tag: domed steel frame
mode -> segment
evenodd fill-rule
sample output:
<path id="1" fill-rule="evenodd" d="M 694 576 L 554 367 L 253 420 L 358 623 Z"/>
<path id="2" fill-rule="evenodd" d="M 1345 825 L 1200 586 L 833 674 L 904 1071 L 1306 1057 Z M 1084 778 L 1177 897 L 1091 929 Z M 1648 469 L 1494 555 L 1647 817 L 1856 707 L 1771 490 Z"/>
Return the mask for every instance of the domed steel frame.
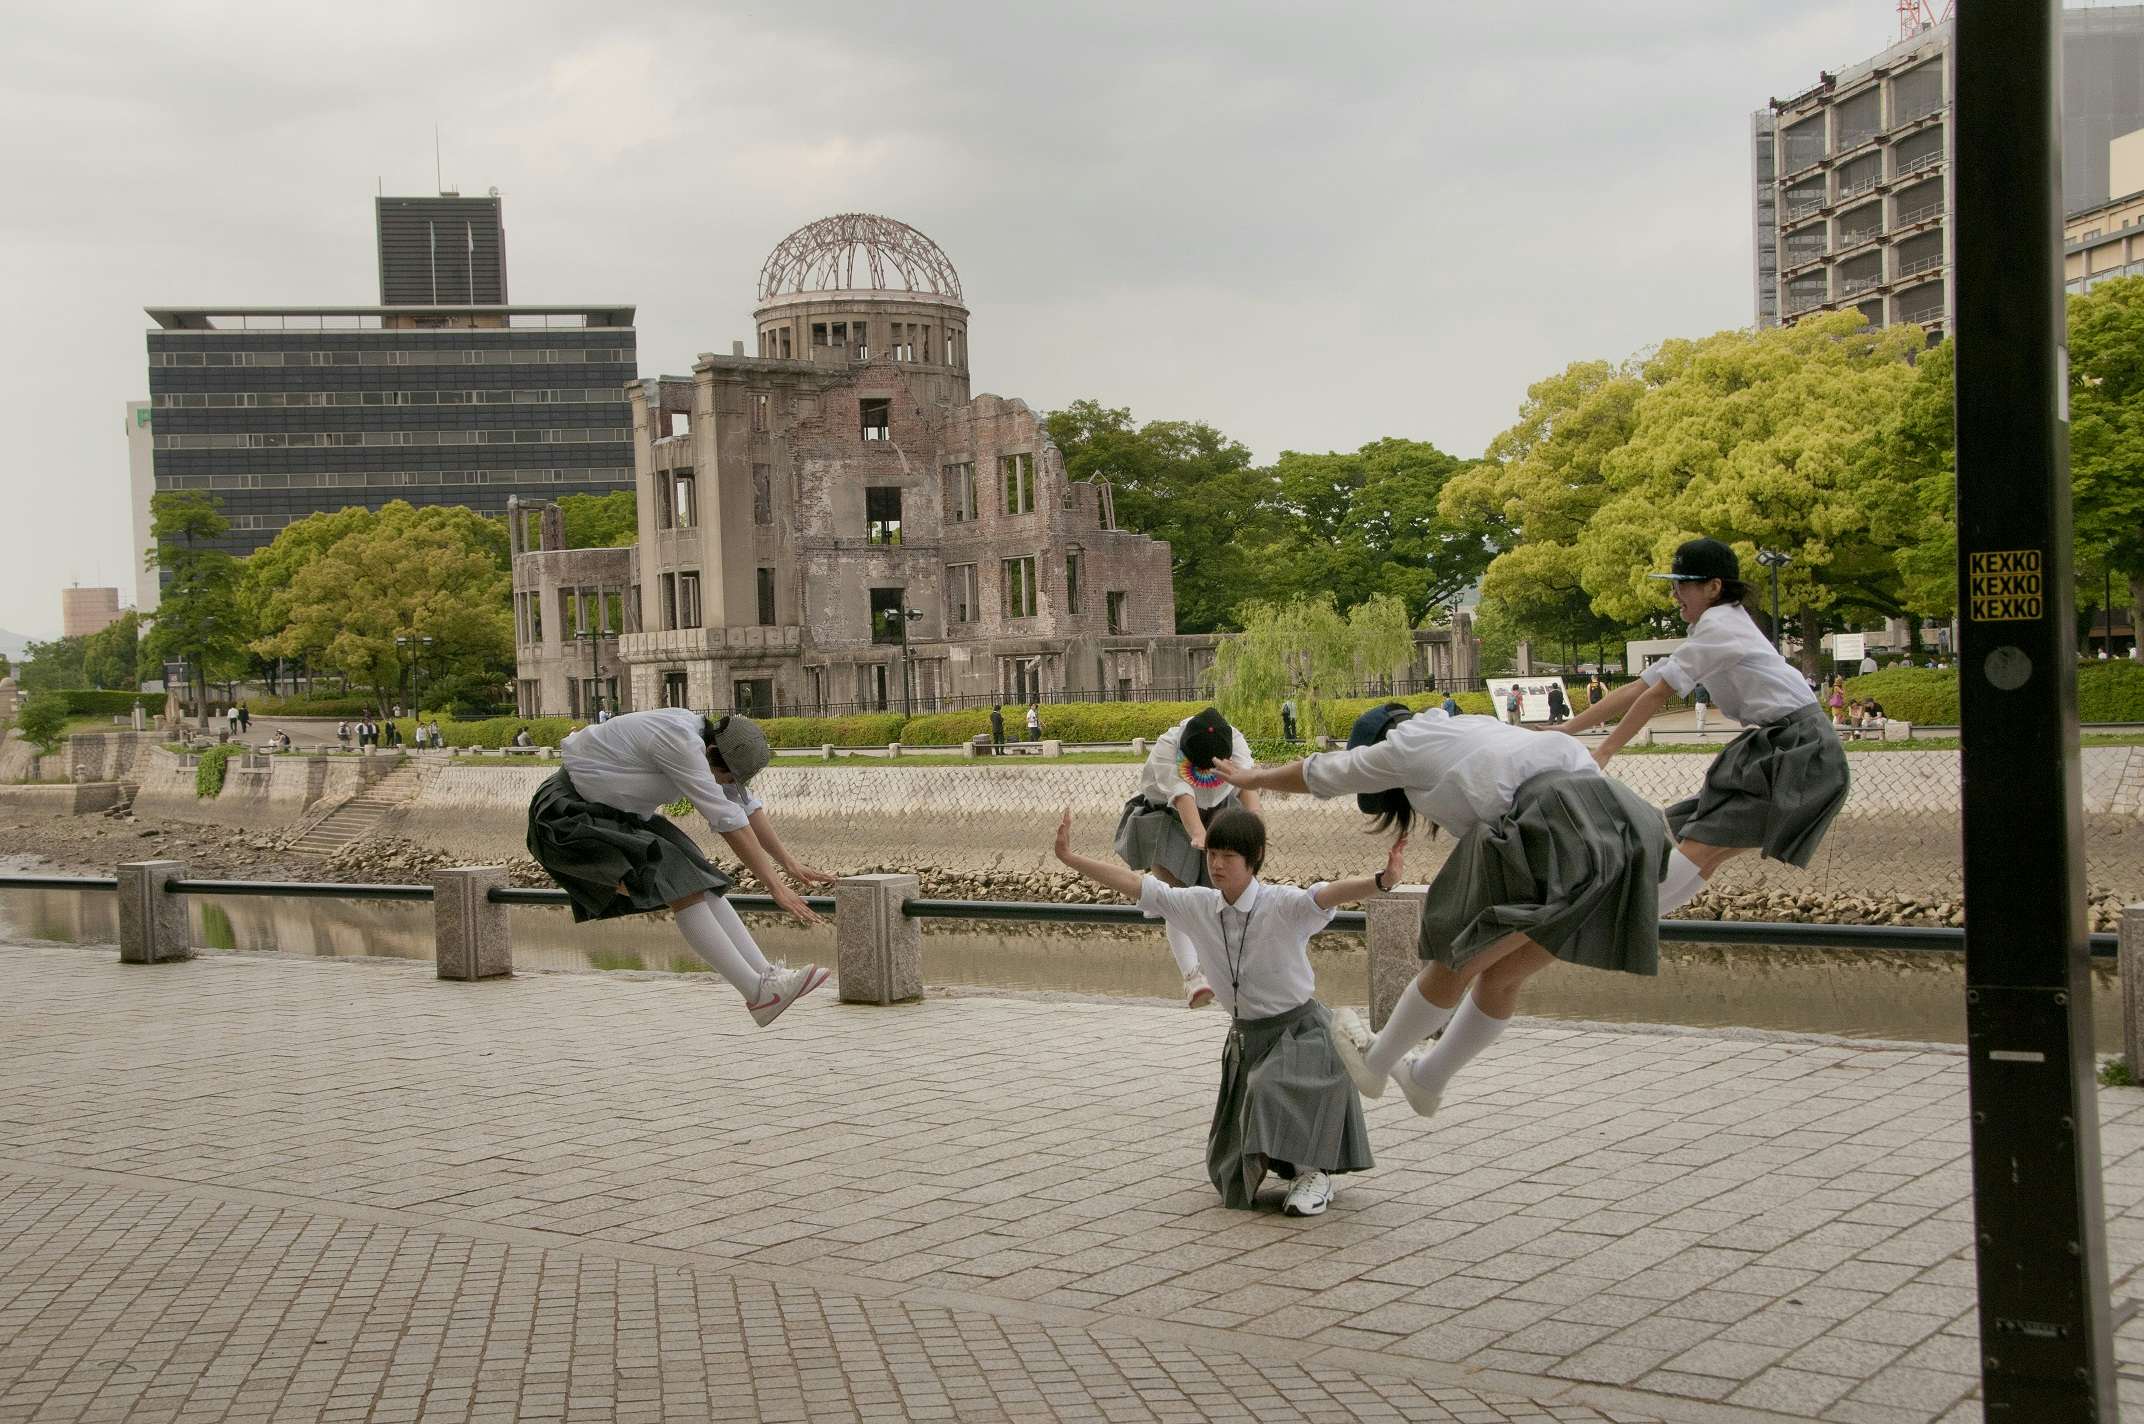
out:
<path id="1" fill-rule="evenodd" d="M 963 301 L 959 276 L 942 248 L 917 229 L 881 215 L 854 213 L 825 217 L 794 231 L 780 242 L 764 264 L 759 284 L 759 298 L 763 303 L 778 297 L 818 291 L 853 290 L 907 291 Z"/>

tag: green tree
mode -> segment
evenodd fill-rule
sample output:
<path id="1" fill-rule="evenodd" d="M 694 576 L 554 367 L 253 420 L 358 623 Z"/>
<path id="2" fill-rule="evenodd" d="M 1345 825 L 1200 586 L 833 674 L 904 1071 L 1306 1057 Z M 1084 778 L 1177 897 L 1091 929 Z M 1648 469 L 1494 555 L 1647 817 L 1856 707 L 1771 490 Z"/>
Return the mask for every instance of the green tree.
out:
<path id="1" fill-rule="evenodd" d="M 1219 643 L 1212 672 L 1216 704 L 1230 722 L 1251 735 L 1274 738 L 1281 732 L 1280 702 L 1287 697 L 1297 700 L 1301 725 L 1316 727 L 1318 705 L 1350 695 L 1358 677 L 1355 647 L 1347 620 L 1337 611 L 1329 592 L 1312 597 L 1297 595 L 1283 602 L 1251 601 L 1238 611 L 1242 632 Z"/>
<path id="2" fill-rule="evenodd" d="M 137 611 L 129 609 L 105 628 L 84 638 L 82 649 L 84 673 L 89 686 L 102 689 L 137 690 L 140 682 L 139 669 L 140 617 Z"/>
<path id="3" fill-rule="evenodd" d="M 69 719 L 62 699 L 47 693 L 30 695 L 19 707 L 16 721 L 19 732 L 43 753 L 49 754 L 57 750 L 63 730 Z"/>
<path id="4" fill-rule="evenodd" d="M 1046 417 L 1046 429 L 1064 456 L 1070 479 L 1106 479 L 1113 487 L 1117 524 L 1170 543 L 1179 631 L 1209 632 L 1231 627 L 1237 606 L 1269 587 L 1255 554 L 1271 521 L 1273 481 L 1269 472 L 1252 467 L 1250 450 L 1203 422 L 1157 421 L 1134 427 L 1130 412 L 1083 399 Z"/>
<path id="5" fill-rule="evenodd" d="M 1439 512 L 1440 493 L 1466 463 L 1427 442 L 1387 437 L 1348 453 L 1308 454 L 1284 451 L 1275 466 L 1275 538 L 1266 552 L 1274 588 L 1331 590 L 1342 608 L 1351 608 L 1382 592 L 1402 599 L 1412 620 L 1466 590 L 1481 574 L 1493 552 L 1480 527 L 1455 525 Z"/>
<path id="6" fill-rule="evenodd" d="M 266 656 L 303 656 L 370 689 L 381 705 L 398 701 L 414 666 L 428 685 L 443 685 L 450 679 L 479 679 L 488 686 L 511 678 L 513 647 L 510 577 L 505 567 L 503 529 L 473 511 L 457 507 L 416 508 L 395 500 L 298 567 L 292 579 L 289 626 L 254 645 Z"/>
<path id="7" fill-rule="evenodd" d="M 362 506 L 350 506 L 336 511 L 316 513 L 287 525 L 275 537 L 244 560 L 236 596 L 249 649 L 262 665 L 273 667 L 279 659 L 302 659 L 305 652 L 281 637 L 296 618 L 295 583 L 298 572 L 345 537 L 369 526 L 376 516 Z"/>
<path id="8" fill-rule="evenodd" d="M 637 511 L 634 492 L 622 490 L 604 494 L 579 494 L 564 496 L 557 501 L 563 518 L 565 546 L 569 548 L 626 547 L 637 541 Z"/>
<path id="9" fill-rule="evenodd" d="M 1353 606 L 1348 613 L 1347 630 L 1355 682 L 1358 686 L 1389 689 L 1393 683 L 1404 678 L 1414 662 L 1413 624 L 1405 601 L 1391 593 L 1376 593 Z"/>
<path id="10" fill-rule="evenodd" d="M 18 675 L 18 685 L 25 691 L 83 688 L 90 685 L 85 667 L 84 638 L 77 636 L 41 642 L 33 640 L 27 645 L 27 657 Z"/>
<path id="11" fill-rule="evenodd" d="M 243 619 L 237 603 L 239 560 L 208 543 L 230 528 L 214 500 L 201 494 L 167 491 L 151 497 L 153 547 L 145 552 L 145 562 L 166 576 L 159 606 L 143 650 L 160 661 L 184 660 L 190 664 L 197 710 L 204 727 L 207 719 L 206 681 L 235 674 L 244 666 L 246 655 Z"/>
<path id="12" fill-rule="evenodd" d="M 2127 584 L 2132 627 L 2144 627 L 2144 277 L 2126 277 L 2103 283 L 2069 301 L 2068 316 L 2073 516 L 2081 575 L 2090 556 Z M 2102 595 L 2094 587 L 2085 601 L 2098 602 Z"/>

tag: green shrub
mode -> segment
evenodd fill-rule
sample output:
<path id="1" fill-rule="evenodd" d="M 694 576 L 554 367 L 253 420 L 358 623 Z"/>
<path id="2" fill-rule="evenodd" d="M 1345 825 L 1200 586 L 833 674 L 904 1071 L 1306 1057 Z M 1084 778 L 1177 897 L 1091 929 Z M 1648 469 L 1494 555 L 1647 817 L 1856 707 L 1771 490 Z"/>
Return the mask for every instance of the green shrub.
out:
<path id="1" fill-rule="evenodd" d="M 2079 670 L 2079 715 L 2082 722 L 2144 722 L 2144 664 L 2129 660 L 2083 663 Z"/>
<path id="2" fill-rule="evenodd" d="M 356 695 L 296 698 L 292 697 L 267 697 L 248 703 L 251 714 L 255 719 L 275 717 L 320 717 L 353 718 L 363 715 L 372 705 L 369 699 Z"/>
<path id="3" fill-rule="evenodd" d="M 66 710 L 63 693 L 48 690 L 31 694 L 20 706 L 16 715 L 17 730 L 43 753 L 50 754 L 57 749 L 70 715 Z"/>
<path id="4" fill-rule="evenodd" d="M 533 745 L 555 747 L 569 734 L 586 723 L 577 719 L 562 717 L 500 717 L 465 721 L 441 716 L 438 721 L 445 746 L 497 749 L 511 745 L 516 732 L 526 727 Z M 406 717 L 395 721 L 406 746 L 413 746 L 416 718 Z"/>
<path id="5" fill-rule="evenodd" d="M 830 717 L 790 717 L 759 719 L 771 745 L 783 747 L 814 747 L 828 744 L 846 746 L 884 746 L 903 739 L 903 716 L 889 712 Z"/>
<path id="6" fill-rule="evenodd" d="M 197 798 L 213 799 L 219 796 L 225 782 L 226 763 L 243 749 L 235 743 L 227 743 L 208 749 L 201 753 L 197 764 L 195 789 Z"/>
<path id="7" fill-rule="evenodd" d="M 1848 698 L 1873 696 L 1883 705 L 1886 716 L 1920 725 L 1957 725 L 1960 719 L 1957 669 L 1892 668 L 1846 680 Z M 2087 723 L 2144 721 L 2144 665 L 2128 660 L 2082 662 L 2078 670 L 2078 701 L 2080 721 Z"/>
<path id="8" fill-rule="evenodd" d="M 163 710 L 166 701 L 162 694 L 133 693 L 122 691 L 90 689 L 65 689 L 46 692 L 40 695 L 59 699 L 69 716 L 128 716 L 137 705 L 152 715 Z"/>

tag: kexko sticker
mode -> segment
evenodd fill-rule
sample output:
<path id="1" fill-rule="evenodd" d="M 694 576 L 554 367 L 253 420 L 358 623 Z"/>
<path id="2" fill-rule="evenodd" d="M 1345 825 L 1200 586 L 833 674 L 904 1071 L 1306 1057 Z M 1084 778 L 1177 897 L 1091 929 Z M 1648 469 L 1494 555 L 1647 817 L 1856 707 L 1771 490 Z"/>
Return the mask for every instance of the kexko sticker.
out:
<path id="1" fill-rule="evenodd" d="M 1980 552 L 1969 555 L 1969 617 L 1978 622 L 2035 621 L 2044 614 L 2043 559 L 2040 549 Z"/>

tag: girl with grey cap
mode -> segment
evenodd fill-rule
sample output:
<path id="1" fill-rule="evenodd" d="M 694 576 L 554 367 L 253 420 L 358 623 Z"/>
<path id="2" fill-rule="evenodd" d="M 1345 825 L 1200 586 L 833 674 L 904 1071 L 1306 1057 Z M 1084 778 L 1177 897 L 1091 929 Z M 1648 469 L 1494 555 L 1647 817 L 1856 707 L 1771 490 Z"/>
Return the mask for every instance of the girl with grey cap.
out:
<path id="1" fill-rule="evenodd" d="M 1669 573 L 1650 576 L 1670 581 L 1679 613 L 1690 626 L 1689 636 L 1672 656 L 1645 669 L 1641 676 L 1555 730 L 1574 735 L 1614 719 L 1617 724 L 1592 755 L 1602 766 L 1676 694 L 1686 695 L 1702 684 L 1713 705 L 1746 728 L 1711 763 L 1699 793 L 1667 807 L 1667 819 L 1678 840 L 1659 893 L 1663 914 L 1690 902 L 1725 860 L 1754 848 L 1766 857 L 1806 868 L 1849 793 L 1849 769 L 1840 740 L 1809 685 L 1756 626 L 1743 604 L 1751 589 L 1741 579 L 1735 550 L 1718 540 L 1697 537 L 1678 547 Z"/>
<path id="2" fill-rule="evenodd" d="M 1112 846 L 1130 869 L 1153 874 L 1166 887 L 1212 886 L 1205 855 L 1207 829 L 1221 812 L 1237 805 L 1256 814 L 1261 809 L 1255 793 L 1242 797 L 1213 770 L 1216 761 L 1232 758 L 1245 767 L 1254 762 L 1246 739 L 1210 706 L 1157 736 L 1142 769 L 1138 790 L 1123 808 Z M 1187 1008 L 1198 1009 L 1215 1001 L 1213 987 L 1201 968 L 1192 940 L 1184 930 L 1165 921 L 1167 946 L 1183 980 Z"/>
<path id="3" fill-rule="evenodd" d="M 820 924 L 819 918 L 775 872 L 770 856 L 803 883 L 830 883 L 833 878 L 798 861 L 775 834 L 760 800 L 745 787 L 772 759 L 764 731 L 741 715 L 712 719 L 687 709 L 668 708 L 622 714 L 573 732 L 561 745 L 562 768 L 538 788 L 530 804 L 527 843 L 532 855 L 568 894 L 576 923 L 670 908 L 691 950 L 741 993 L 755 1021 L 763 1027 L 824 982 L 830 971 L 815 965 L 790 970 L 769 963 L 726 896 L 734 884 L 661 809 L 680 799 L 689 800 L 783 909 L 803 925 Z"/>
<path id="4" fill-rule="evenodd" d="M 1668 840 L 1659 810 L 1604 774 L 1578 743 L 1483 717 L 1418 711 L 1394 701 L 1366 712 L 1354 723 L 1347 749 L 1261 770 L 1220 765 L 1222 775 L 1239 788 L 1315 794 L 1323 799 L 1353 793 L 1375 832 L 1396 828 L 1404 839 L 1417 817 L 1458 839 L 1425 898 L 1418 940 L 1425 969 L 1399 998 L 1381 1032 L 1368 1044 L 1335 1035 L 1341 1057 L 1364 1097 L 1378 1097 L 1394 1075 L 1417 1114 L 1433 1116 L 1453 1075 L 1491 1045 L 1507 1026 L 1524 981 L 1556 961 L 1651 976 L 1658 966 L 1655 894 Z M 1436 1045 L 1404 1058 L 1440 1028 Z"/>

